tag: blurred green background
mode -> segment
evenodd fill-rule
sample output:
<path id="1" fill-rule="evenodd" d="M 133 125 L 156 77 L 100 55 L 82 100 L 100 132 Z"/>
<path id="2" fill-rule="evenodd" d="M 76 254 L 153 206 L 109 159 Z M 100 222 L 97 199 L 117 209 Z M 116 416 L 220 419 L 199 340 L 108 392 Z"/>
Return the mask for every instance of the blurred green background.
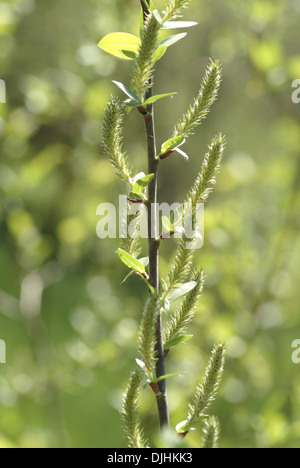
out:
<path id="1" fill-rule="evenodd" d="M 100 125 L 103 109 L 112 92 L 122 94 L 111 82 L 112 78 L 128 84 L 132 63 L 115 59 L 97 48 L 98 41 L 107 33 L 118 31 L 138 33 L 140 9 L 138 0 L 13 0 L 0 2 L 0 78 L 5 80 L 7 89 L 6 104 L 0 104 L 0 134 L 1 148 L 0 171 L 0 338 L 6 341 L 8 363 L 0 365 L 0 447 L 125 447 L 118 412 L 121 395 L 134 364 L 136 330 L 146 296 L 144 285 L 136 277 L 119 286 L 127 270 L 117 259 L 118 240 L 99 240 L 96 235 L 96 208 L 101 201 L 116 203 L 124 188 L 101 153 L 100 142 Z M 222 170 L 205 212 L 205 246 L 197 255 L 197 263 L 202 264 L 208 280 L 191 332 L 196 336 L 187 345 L 179 347 L 168 359 L 168 371 L 187 370 L 186 376 L 169 380 L 169 397 L 173 426 L 186 417 L 187 402 L 203 372 L 213 343 L 224 339 L 228 348 L 226 370 L 221 392 L 211 410 L 220 417 L 222 426 L 221 447 L 300 447 L 300 366 L 292 363 L 292 341 L 300 338 L 299 295 L 300 267 L 300 106 L 291 102 L 292 82 L 300 77 L 299 27 L 300 0 L 194 0 L 184 19 L 198 21 L 199 26 L 189 30 L 187 38 L 169 49 L 163 60 L 157 64 L 155 93 L 179 92 L 174 98 L 158 102 L 156 109 L 158 144 L 169 138 L 174 125 L 197 93 L 209 57 L 221 60 L 224 70 L 220 97 L 205 122 L 185 147 L 190 156 L 190 164 L 177 156 L 161 165 L 159 201 L 182 201 L 199 168 L 208 143 L 220 130 L 227 135 L 228 145 Z M 125 142 L 131 161 L 138 170 L 146 170 L 143 122 L 137 113 L 133 112 L 126 119 Z M 156 440 L 157 417 L 153 395 L 146 389 L 143 394 L 144 422 L 151 440 Z M 170 241 L 162 247 L 161 270 L 165 275 L 176 244 Z M 196 448 L 199 444 L 199 434 L 195 433 L 189 442 Z"/>

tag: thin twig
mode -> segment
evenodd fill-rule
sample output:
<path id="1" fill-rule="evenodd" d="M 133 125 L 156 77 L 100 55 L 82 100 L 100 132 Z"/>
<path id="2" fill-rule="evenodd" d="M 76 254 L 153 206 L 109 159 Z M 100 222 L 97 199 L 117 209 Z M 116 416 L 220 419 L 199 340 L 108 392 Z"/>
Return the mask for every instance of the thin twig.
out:
<path id="1" fill-rule="evenodd" d="M 151 104 L 147 109 L 147 112 L 144 117 L 147 141 L 148 169 L 148 174 L 154 174 L 154 178 L 150 183 L 148 187 L 148 239 L 149 261 L 149 282 L 157 294 L 159 290 L 159 247 L 160 243 L 157 239 L 157 219 L 156 215 L 157 197 L 158 161 L 156 153 L 156 140 L 153 107 Z M 156 379 L 166 375 L 165 368 L 165 360 L 162 331 L 162 325 L 161 312 L 159 310 L 157 316 L 155 354 L 156 352 Z M 158 381 L 159 397 L 156 398 L 161 428 L 169 425 L 169 415 L 166 390 L 166 379 Z M 146 8 L 146 2 L 141 1 L 145 18 L 150 10 Z M 153 96 L 152 85 L 147 92 L 147 98 Z"/>

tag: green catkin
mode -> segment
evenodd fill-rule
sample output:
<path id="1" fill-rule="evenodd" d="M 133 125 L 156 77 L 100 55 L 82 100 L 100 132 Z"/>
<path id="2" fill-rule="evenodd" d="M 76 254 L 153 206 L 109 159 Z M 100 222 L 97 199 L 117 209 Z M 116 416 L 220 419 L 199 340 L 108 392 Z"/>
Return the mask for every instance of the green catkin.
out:
<path id="1" fill-rule="evenodd" d="M 218 134 L 220 135 L 215 136 L 210 145 L 204 159 L 201 169 L 195 182 L 188 196 L 187 204 L 195 209 L 197 204 L 202 203 L 206 201 L 214 186 L 216 182 L 216 177 L 219 171 L 225 148 L 226 142 L 225 138 L 222 134 Z"/>
<path id="2" fill-rule="evenodd" d="M 186 8 L 187 8 L 191 1 L 192 0 L 171 0 L 167 6 L 164 12 L 163 22 L 164 20 L 164 22 L 176 19 L 177 18 L 182 16 L 182 10 Z"/>
<path id="3" fill-rule="evenodd" d="M 147 447 L 147 443 L 145 440 L 139 417 L 139 402 L 138 398 L 142 381 L 139 371 L 132 373 L 128 384 L 125 392 L 123 396 L 121 415 L 123 423 L 125 433 L 128 440 L 128 448 L 143 448 Z"/>
<path id="4" fill-rule="evenodd" d="M 211 61 L 207 69 L 198 94 L 194 101 L 193 105 L 191 105 L 186 113 L 181 120 L 176 124 L 173 136 L 181 136 L 185 138 L 191 135 L 192 132 L 195 127 L 201 124 L 202 120 L 206 117 L 210 109 L 210 108 L 217 98 L 221 82 L 221 67 L 218 61 L 215 62 Z"/>
<path id="5" fill-rule="evenodd" d="M 213 349 L 202 383 L 197 386 L 194 398 L 191 404 L 189 404 L 189 412 L 187 420 L 190 427 L 201 420 L 201 418 L 204 412 L 213 401 L 219 388 L 224 369 L 225 359 L 225 346 L 222 344 L 218 344 Z"/>
<path id="6" fill-rule="evenodd" d="M 120 248 L 124 250 L 134 257 L 138 258 L 141 252 L 141 248 L 140 241 L 139 237 L 136 235 L 138 231 L 140 218 L 141 214 L 140 213 L 136 214 L 130 214 L 131 204 L 128 200 L 127 207 L 127 213 L 124 212 L 122 222 L 123 220 L 124 231 L 126 230 L 126 237 L 122 238 L 120 242 Z M 128 231 L 130 226 L 132 226 L 132 223 L 134 223 L 135 227 L 129 235 Z M 126 229 L 125 228 L 126 225 Z"/>
<path id="7" fill-rule="evenodd" d="M 151 296 L 148 300 L 145 307 L 142 318 L 138 333 L 138 350 L 142 360 L 145 365 L 146 371 L 149 377 L 152 377 L 153 370 L 155 362 L 155 331 L 160 304 L 158 296 Z"/>
<path id="8" fill-rule="evenodd" d="M 112 97 L 111 98 L 104 111 L 102 126 L 102 145 L 105 153 L 108 157 L 117 174 L 120 178 L 131 186 L 133 181 L 133 177 L 130 168 L 129 168 L 126 154 L 122 150 L 122 132 L 123 114 L 119 102 L 116 98 Z"/>
<path id="9" fill-rule="evenodd" d="M 158 45 L 158 34 L 161 26 L 157 21 L 153 14 L 149 14 L 146 19 L 141 36 L 141 44 L 135 62 L 132 77 L 131 88 L 134 93 L 136 93 L 141 103 L 144 101 L 145 93 L 151 86 L 151 81 L 153 73 L 153 57 Z"/>
<path id="10" fill-rule="evenodd" d="M 220 424 L 218 419 L 214 416 L 210 416 L 206 422 L 204 423 L 203 432 L 202 443 L 201 448 L 218 448 L 218 442 L 220 435 Z"/>
<path id="11" fill-rule="evenodd" d="M 226 141 L 224 136 L 220 134 L 215 137 L 209 147 L 204 159 L 201 169 L 193 186 L 187 197 L 187 202 L 186 206 L 190 209 L 195 210 L 197 205 L 206 201 L 215 184 L 218 171 L 219 171 L 225 148 Z M 179 243 L 175 257 L 168 275 L 168 279 L 167 283 L 169 292 L 186 280 L 191 270 L 192 261 L 194 256 L 194 250 L 187 249 L 186 246 L 187 238 L 183 236 Z"/>
<path id="12" fill-rule="evenodd" d="M 179 241 L 177 251 L 171 267 L 169 271 L 167 282 L 167 291 L 170 292 L 181 284 L 185 282 L 191 271 L 192 267 L 192 262 L 194 255 L 194 251 L 186 248 L 187 240 L 184 235 Z"/>
<path id="13" fill-rule="evenodd" d="M 193 271 L 190 277 L 190 281 L 195 281 L 197 284 L 195 288 L 188 293 L 184 301 L 175 311 L 168 324 L 167 325 L 165 335 L 165 342 L 184 334 L 188 325 L 194 317 L 194 312 L 200 297 L 203 291 L 204 281 L 204 276 L 202 271 Z"/>

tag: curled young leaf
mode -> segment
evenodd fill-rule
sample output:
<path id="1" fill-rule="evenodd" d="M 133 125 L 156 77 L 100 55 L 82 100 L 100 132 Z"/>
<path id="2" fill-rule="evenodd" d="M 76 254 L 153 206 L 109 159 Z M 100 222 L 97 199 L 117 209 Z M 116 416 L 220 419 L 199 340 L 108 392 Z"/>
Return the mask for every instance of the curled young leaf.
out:
<path id="1" fill-rule="evenodd" d="M 174 150 L 183 143 L 185 139 L 184 136 L 176 136 L 169 139 L 165 142 L 163 144 L 161 147 L 161 153 L 164 154 L 169 152 L 170 151 Z"/>
<path id="2" fill-rule="evenodd" d="M 146 273 L 145 267 L 142 262 L 138 260 L 134 257 L 125 251 L 121 249 L 118 249 L 118 254 L 120 259 L 126 266 L 139 273 L 143 275 Z"/>
<path id="3" fill-rule="evenodd" d="M 154 178 L 155 177 L 154 174 L 150 174 L 148 175 L 144 175 L 140 178 L 135 181 L 133 187 L 133 192 L 137 195 L 143 197 L 145 193 L 145 190 L 149 184 Z"/>

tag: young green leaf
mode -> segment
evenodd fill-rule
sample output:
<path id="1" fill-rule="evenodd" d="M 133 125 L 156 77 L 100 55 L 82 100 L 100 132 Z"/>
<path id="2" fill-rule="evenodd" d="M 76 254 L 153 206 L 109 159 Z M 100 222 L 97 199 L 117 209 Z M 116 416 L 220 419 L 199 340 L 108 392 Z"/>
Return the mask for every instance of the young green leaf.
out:
<path id="1" fill-rule="evenodd" d="M 161 376 L 158 378 L 152 380 L 152 383 L 157 383 L 163 380 L 176 376 L 182 375 L 186 373 L 185 371 L 181 372 L 177 372 L 169 374 L 168 374 Z"/>
<path id="2" fill-rule="evenodd" d="M 176 425 L 175 429 L 178 434 L 183 434 L 188 431 L 186 431 L 186 427 L 188 422 L 189 421 L 185 420 L 182 421 Z"/>
<path id="3" fill-rule="evenodd" d="M 172 348 L 179 344 L 185 343 L 193 337 L 193 335 L 179 335 L 167 341 L 164 345 L 164 349 L 167 350 Z"/>
<path id="4" fill-rule="evenodd" d="M 138 172 L 140 173 L 136 174 L 133 180 L 133 184 L 134 184 L 140 179 L 146 176 L 147 175 L 143 172 Z"/>
<path id="5" fill-rule="evenodd" d="M 173 302 L 185 295 L 195 288 L 198 282 L 192 281 L 184 284 L 183 284 L 177 288 L 170 292 L 167 298 L 170 301 L 168 302 Z"/>
<path id="6" fill-rule="evenodd" d="M 162 224 L 165 230 L 165 232 L 170 233 L 174 231 L 174 226 L 171 222 L 170 218 L 166 217 L 167 216 L 162 216 Z"/>
<path id="7" fill-rule="evenodd" d="M 149 257 L 146 257 L 138 259 L 146 269 L 147 265 L 148 267 L 149 261 Z M 129 272 L 121 283 L 122 284 L 124 284 L 131 275 L 135 273 L 135 271 L 133 270 Z"/>
<path id="8" fill-rule="evenodd" d="M 139 196 L 143 196 L 146 188 L 149 184 L 154 178 L 155 177 L 154 174 L 148 174 L 150 175 L 145 175 L 136 181 L 133 186 L 133 189 L 132 189 L 135 194 Z"/>
<path id="9" fill-rule="evenodd" d="M 167 97 L 177 94 L 178 93 L 174 92 L 172 93 L 167 93 L 153 96 L 147 99 L 142 105 L 143 106 L 147 106 L 154 103 L 159 100 L 164 98 Z"/>
<path id="10" fill-rule="evenodd" d="M 116 81 L 113 80 L 112 82 L 122 90 L 126 95 L 130 97 L 132 101 L 136 102 L 138 105 L 138 96 L 134 93 L 126 86 L 123 83 Z"/>
<path id="11" fill-rule="evenodd" d="M 149 383 L 150 381 L 149 376 L 148 376 L 146 367 L 145 363 L 141 360 L 137 358 L 136 359 L 136 363 L 141 371 L 142 371 L 143 376 L 145 377 L 146 383 Z"/>
<path id="12" fill-rule="evenodd" d="M 158 23 L 162 26 L 164 25 L 162 18 L 159 11 L 156 9 L 153 10 L 153 15 Z"/>
<path id="13" fill-rule="evenodd" d="M 148 280 L 145 276 L 141 276 L 144 281 L 147 285 L 153 297 L 155 294 L 155 290 Z"/>
<path id="14" fill-rule="evenodd" d="M 152 61 L 153 63 L 154 64 L 162 58 L 166 52 L 168 47 L 174 44 L 181 39 L 185 37 L 187 33 L 183 33 L 183 34 L 174 35 L 167 38 L 162 41 L 158 46 L 155 52 L 154 52 Z"/>
<path id="15" fill-rule="evenodd" d="M 169 139 L 165 142 L 163 144 L 161 147 L 161 153 L 164 154 L 170 151 L 175 150 L 178 146 L 184 142 L 185 138 L 182 136 L 176 136 Z"/>
<path id="16" fill-rule="evenodd" d="M 145 257 L 138 259 L 144 266 L 146 268 L 149 264 L 149 257 Z"/>
<path id="17" fill-rule="evenodd" d="M 163 40 L 159 45 L 159 47 L 164 46 L 169 47 L 177 42 L 187 36 L 187 33 L 180 33 L 182 34 L 178 34 L 170 36 Z"/>
<path id="18" fill-rule="evenodd" d="M 115 33 L 111 33 L 102 38 L 100 42 L 98 43 L 98 47 L 110 54 L 122 59 L 129 60 L 133 58 L 124 53 L 124 51 L 129 52 L 137 53 L 141 44 L 140 38 L 131 34 L 122 32 L 117 32 Z"/>
<path id="19" fill-rule="evenodd" d="M 153 55 L 153 64 L 154 64 L 162 58 L 167 50 L 167 46 L 159 46 L 156 50 Z"/>
<path id="20" fill-rule="evenodd" d="M 141 106 L 141 102 L 140 104 L 139 102 L 134 100 L 128 99 L 123 102 L 128 108 L 128 110 L 132 110 L 132 108 L 136 108 Z"/>
<path id="21" fill-rule="evenodd" d="M 178 434 L 186 434 L 186 433 L 191 431 L 195 431 L 196 429 L 188 420 L 184 420 L 177 424 L 175 428 Z M 206 421 L 208 417 L 208 415 L 204 414 L 206 415 L 202 415 L 199 419 L 199 421 Z"/>
<path id="22" fill-rule="evenodd" d="M 168 21 L 166 23 L 165 21 L 163 28 L 161 28 L 167 30 L 174 29 L 183 29 L 195 26 L 199 23 L 192 21 Z"/>
<path id="23" fill-rule="evenodd" d="M 182 224 L 182 219 L 184 212 L 185 208 L 185 204 L 182 204 L 182 205 L 173 211 L 170 216 L 170 221 L 173 227 L 177 227 L 177 226 Z"/>
<path id="24" fill-rule="evenodd" d="M 136 52 L 127 50 L 122 50 L 122 53 L 131 60 L 135 60 L 136 58 Z"/>
<path id="25" fill-rule="evenodd" d="M 121 249 L 118 249 L 118 254 L 121 261 L 128 267 L 141 274 L 141 275 L 145 275 L 146 272 L 145 267 L 142 262 L 138 260 L 134 257 L 125 251 Z"/>
<path id="26" fill-rule="evenodd" d="M 129 277 L 133 275 L 134 274 L 134 270 L 131 270 L 126 276 L 121 283 L 121 285 L 125 283 Z"/>

